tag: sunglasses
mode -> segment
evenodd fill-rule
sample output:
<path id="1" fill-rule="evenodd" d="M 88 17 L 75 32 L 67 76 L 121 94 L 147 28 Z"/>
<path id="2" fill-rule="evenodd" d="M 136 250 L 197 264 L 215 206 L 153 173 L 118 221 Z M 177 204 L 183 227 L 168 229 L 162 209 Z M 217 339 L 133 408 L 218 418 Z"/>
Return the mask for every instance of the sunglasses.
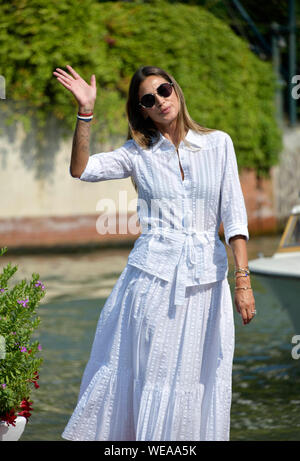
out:
<path id="1" fill-rule="evenodd" d="M 169 97 L 172 93 L 173 85 L 173 83 L 163 83 L 157 88 L 156 93 L 160 96 L 165 98 Z M 145 108 L 150 108 L 154 106 L 155 104 L 155 94 L 148 93 L 148 94 L 143 95 L 139 103 L 139 105 Z"/>

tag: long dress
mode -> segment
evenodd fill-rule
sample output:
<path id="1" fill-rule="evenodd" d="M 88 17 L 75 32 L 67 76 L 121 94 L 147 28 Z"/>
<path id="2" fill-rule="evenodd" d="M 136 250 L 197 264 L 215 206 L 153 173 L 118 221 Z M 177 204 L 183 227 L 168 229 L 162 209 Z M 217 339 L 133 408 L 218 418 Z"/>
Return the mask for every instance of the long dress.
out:
<path id="1" fill-rule="evenodd" d="M 142 232 L 135 242 L 126 265 L 106 301 L 100 315 L 89 360 L 83 375 L 76 407 L 61 436 L 67 440 L 135 441 L 224 441 L 230 438 L 230 414 L 232 390 L 232 366 L 234 350 L 234 328 L 232 299 L 228 279 L 228 263 L 226 250 L 217 232 L 223 221 L 225 244 L 233 235 L 243 235 L 249 240 L 246 210 L 238 173 L 237 162 L 232 140 L 228 134 L 218 129 L 203 135 L 190 130 L 176 153 L 173 145 L 162 135 L 154 145 L 144 150 L 131 139 L 115 151 L 91 155 L 80 180 L 93 182 L 128 177 L 132 175 L 138 187 L 138 216 Z M 184 173 L 184 181 L 181 176 L 180 163 Z"/>

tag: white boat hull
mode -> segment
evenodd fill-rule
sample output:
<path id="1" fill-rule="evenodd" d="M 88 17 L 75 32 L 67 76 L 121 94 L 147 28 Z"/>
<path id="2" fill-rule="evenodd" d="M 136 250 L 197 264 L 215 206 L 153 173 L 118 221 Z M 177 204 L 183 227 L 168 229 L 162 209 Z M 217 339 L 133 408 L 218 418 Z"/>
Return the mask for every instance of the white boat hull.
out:
<path id="1" fill-rule="evenodd" d="M 300 334 L 300 254 L 299 253 L 280 254 L 276 254 L 272 257 L 266 258 L 259 258 L 249 262 L 249 268 L 252 274 L 259 278 L 259 280 L 271 290 L 279 302 L 283 309 L 285 309 L 291 321 L 296 334 Z"/>

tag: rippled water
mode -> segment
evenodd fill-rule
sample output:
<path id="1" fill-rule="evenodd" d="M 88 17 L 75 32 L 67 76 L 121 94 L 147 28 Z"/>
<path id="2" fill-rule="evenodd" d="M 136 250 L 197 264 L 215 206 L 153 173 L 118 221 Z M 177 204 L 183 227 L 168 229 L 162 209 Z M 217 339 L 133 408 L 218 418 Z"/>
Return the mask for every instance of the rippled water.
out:
<path id="1" fill-rule="evenodd" d="M 40 388 L 32 393 L 34 411 L 21 440 L 48 441 L 62 440 L 61 434 L 76 404 L 82 374 L 88 358 L 101 308 L 125 265 L 130 249 L 108 249 L 61 255 L 11 256 L 7 254 L 1 261 L 2 266 L 9 261 L 18 265 L 19 269 L 14 279 L 30 278 L 33 272 L 38 272 L 47 289 L 47 294 L 38 310 L 42 321 L 37 335 L 43 347 L 44 364 L 40 374 Z M 272 295 L 253 274 L 252 281 L 258 314 L 249 325 L 243 326 L 239 315 L 235 311 L 236 342 L 233 372 L 233 393 L 231 417 L 231 440 L 300 440 L 300 397 L 299 393 L 300 373 L 300 360 L 293 359 L 291 355 L 292 344 L 291 339 L 294 334 L 300 333 L 294 331 L 287 313 Z M 272 255 L 280 240 L 280 236 L 253 238 L 248 243 L 248 259 L 255 259 L 259 251 L 268 256 Z M 230 266 L 229 281 L 232 288 L 234 283 L 233 274 L 233 261 L 230 248 L 227 249 Z"/>

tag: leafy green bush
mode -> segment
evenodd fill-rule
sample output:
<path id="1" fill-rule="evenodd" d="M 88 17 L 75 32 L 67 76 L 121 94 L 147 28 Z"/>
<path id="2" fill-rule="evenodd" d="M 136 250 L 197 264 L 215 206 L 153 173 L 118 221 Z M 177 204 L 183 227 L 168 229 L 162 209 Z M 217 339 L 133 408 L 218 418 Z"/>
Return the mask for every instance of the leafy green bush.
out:
<path id="1" fill-rule="evenodd" d="M 164 68 L 173 74 L 183 89 L 191 116 L 202 125 L 227 131 L 234 140 L 240 167 L 255 168 L 259 176 L 267 173 L 272 165 L 276 164 L 281 146 L 281 134 L 276 124 L 274 99 L 275 81 L 271 64 L 260 60 L 249 50 L 248 43 L 235 35 L 228 25 L 199 6 L 170 3 L 162 0 L 145 3 L 139 2 L 99 2 L 95 0 L 61 0 L 55 3 L 44 0 L 13 0 L 0 5 L 2 24 L 0 31 L 0 72 L 6 77 L 7 99 L 14 101 L 14 109 L 9 120 L 21 119 L 30 132 L 31 120 L 36 117 L 40 127 L 46 127 L 47 115 L 54 114 L 71 131 L 75 125 L 76 104 L 72 97 L 51 75 L 55 68 L 71 64 L 88 82 L 92 73 L 96 75 L 98 91 L 93 132 L 97 140 L 115 142 L 126 135 L 125 99 L 130 79 L 134 71 L 141 65 L 156 65 Z"/>
<path id="2" fill-rule="evenodd" d="M 23 280 L 12 287 L 8 287 L 10 278 L 17 272 L 17 266 L 13 266 L 9 263 L 2 271 L 0 275 L 0 336 L 1 340 L 0 373 L 0 420 L 13 424 L 18 414 L 29 418 L 31 407 L 30 395 L 33 387 L 39 387 L 37 382 L 39 375 L 39 370 L 43 360 L 39 355 L 41 347 L 37 340 L 32 340 L 32 336 L 40 322 L 40 318 L 36 316 L 36 309 L 40 301 L 45 294 L 45 288 L 39 279 L 39 274 L 33 274 L 30 282 Z M 0 257 L 6 252 L 6 248 L 0 250 Z"/>

